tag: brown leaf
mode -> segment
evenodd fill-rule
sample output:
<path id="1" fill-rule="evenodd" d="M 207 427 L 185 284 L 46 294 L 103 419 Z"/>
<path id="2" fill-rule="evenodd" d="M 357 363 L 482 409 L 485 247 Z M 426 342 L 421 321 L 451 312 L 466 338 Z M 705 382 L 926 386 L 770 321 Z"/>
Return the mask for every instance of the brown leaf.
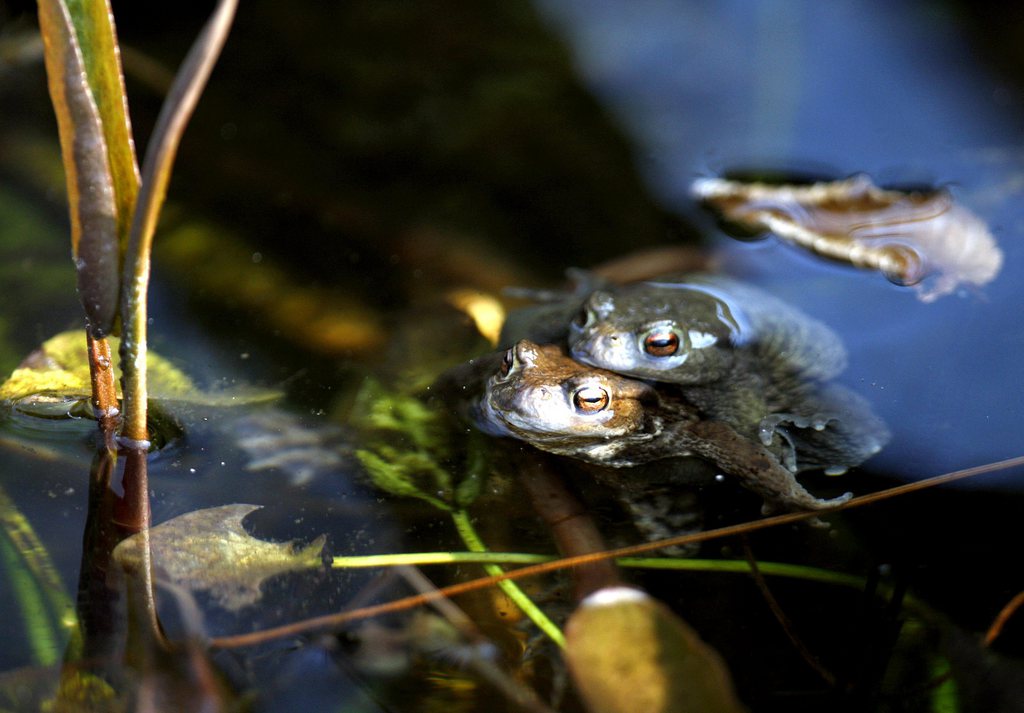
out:
<path id="1" fill-rule="evenodd" d="M 701 640 L 695 631 L 661 604 L 639 590 L 624 586 L 600 590 L 584 599 L 566 627 L 567 644 L 565 652 L 572 676 L 591 713 L 740 713 L 744 709 L 735 696 L 729 672 L 717 652 Z"/>
<path id="2" fill-rule="evenodd" d="M 224 607 L 233 611 L 260 600 L 262 583 L 270 577 L 292 571 L 305 570 L 320 566 L 325 537 L 321 536 L 302 548 L 293 542 L 275 543 L 260 540 L 249 535 L 242 526 L 242 519 L 261 506 L 242 504 L 232 504 L 183 514 L 151 529 L 148 533 L 153 561 L 158 577 L 193 591 L 206 591 Z M 140 563 L 140 549 L 145 541 L 141 533 L 125 539 L 115 548 L 114 557 L 126 570 L 136 569 Z"/>
<path id="3" fill-rule="evenodd" d="M 896 284 L 917 286 L 919 299 L 927 302 L 953 292 L 961 283 L 981 286 L 993 280 L 1002 266 L 1002 253 L 984 222 L 968 209 L 956 203 L 949 191 L 903 191 L 878 189 L 865 175 L 859 175 L 845 180 L 804 185 L 776 185 L 711 178 L 694 181 L 692 194 L 720 213 L 725 219 L 750 231 L 769 231 L 792 244 L 822 256 L 859 267 L 878 270 Z"/>

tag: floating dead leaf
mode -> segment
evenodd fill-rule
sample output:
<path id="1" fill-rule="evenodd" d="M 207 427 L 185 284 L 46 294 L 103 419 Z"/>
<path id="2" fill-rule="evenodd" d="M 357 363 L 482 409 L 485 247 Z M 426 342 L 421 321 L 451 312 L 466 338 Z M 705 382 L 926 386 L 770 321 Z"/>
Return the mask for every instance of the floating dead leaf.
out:
<path id="1" fill-rule="evenodd" d="M 292 571 L 305 570 L 321 566 L 325 537 L 321 536 L 304 547 L 293 542 L 276 543 L 260 540 L 246 533 L 241 520 L 261 506 L 242 504 L 233 504 L 186 513 L 152 528 L 149 533 L 152 558 L 158 577 L 193 591 L 206 591 L 225 608 L 234 611 L 260 600 L 262 583 L 270 577 Z M 139 567 L 140 549 L 144 542 L 141 535 L 133 535 L 115 547 L 114 557 L 127 571 Z"/>
<path id="2" fill-rule="evenodd" d="M 991 281 L 1000 271 L 1003 256 L 985 222 L 965 207 L 957 204 L 948 190 L 906 191 L 879 189 L 863 174 L 845 180 L 801 185 L 778 185 L 713 178 L 698 179 L 692 186 L 693 195 L 720 213 L 724 219 L 752 232 L 770 231 L 790 243 L 830 259 L 881 272 L 896 284 L 917 286 L 919 299 L 928 302 L 954 291 L 961 284 L 981 286 Z"/>
<path id="3" fill-rule="evenodd" d="M 566 629 L 566 657 L 574 680 L 591 713 L 738 713 L 745 710 L 735 696 L 729 672 L 717 652 L 701 640 L 698 634 L 661 604 L 639 590 L 623 587 L 600 590 L 587 597 L 570 619 Z"/>
<path id="4" fill-rule="evenodd" d="M 49 414 L 53 402 L 65 403 L 88 399 L 91 389 L 85 337 L 81 330 L 72 330 L 54 336 L 29 355 L 0 387 L 0 399 L 16 403 L 19 410 L 26 413 Z M 147 355 L 150 395 L 156 402 L 211 407 L 227 407 L 272 401 L 280 397 L 280 391 L 243 387 L 228 390 L 201 391 L 187 375 L 166 359 L 150 351 Z M 110 337 L 112 352 L 117 352 L 119 340 Z M 120 378 L 116 382 L 120 398 Z M 82 415 L 89 415 L 89 408 Z"/>

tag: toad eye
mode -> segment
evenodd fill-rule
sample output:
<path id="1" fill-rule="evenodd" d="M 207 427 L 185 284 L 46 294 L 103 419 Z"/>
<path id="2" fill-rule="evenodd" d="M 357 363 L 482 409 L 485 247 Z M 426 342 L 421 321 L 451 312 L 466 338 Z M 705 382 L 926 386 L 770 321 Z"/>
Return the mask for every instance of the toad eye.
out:
<path id="1" fill-rule="evenodd" d="M 603 388 L 595 386 L 587 386 L 579 389 L 574 392 L 572 398 L 575 409 L 580 413 L 595 413 L 604 410 L 610 404 L 610 397 L 608 391 Z"/>
<path id="2" fill-rule="evenodd" d="M 670 328 L 665 327 L 661 327 L 653 330 L 647 334 L 643 341 L 643 348 L 646 353 L 652 356 L 659 357 L 665 357 L 674 355 L 678 351 L 680 344 L 680 340 L 678 334 Z"/>
<path id="3" fill-rule="evenodd" d="M 500 377 L 507 377 L 513 368 L 515 361 L 514 349 L 510 349 L 505 352 L 499 370 Z"/>

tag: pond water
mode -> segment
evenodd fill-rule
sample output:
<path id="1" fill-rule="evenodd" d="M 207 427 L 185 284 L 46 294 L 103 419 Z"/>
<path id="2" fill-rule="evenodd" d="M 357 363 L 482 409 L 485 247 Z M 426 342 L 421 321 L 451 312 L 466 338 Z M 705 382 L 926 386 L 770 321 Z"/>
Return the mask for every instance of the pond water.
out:
<path id="1" fill-rule="evenodd" d="M 450 302 L 453 287 L 498 294 L 506 285 L 558 288 L 566 267 L 588 267 L 644 247 L 699 241 L 731 275 L 757 284 L 834 328 L 851 356 L 840 381 L 868 399 L 893 432 L 891 443 L 861 470 L 838 479 L 808 477 L 814 494 L 859 493 L 1024 454 L 1022 219 L 1024 83 L 987 39 L 998 20 L 948 3 L 547 0 L 452 6 L 447 14 L 368 1 L 284 11 L 267 1 L 244 4 L 224 56 L 182 148 L 158 247 L 151 307 L 151 345 L 209 391 L 249 384 L 284 392 L 275 406 L 212 409 L 195 403 L 177 412 L 186 434 L 150 459 L 153 521 L 235 502 L 264 506 L 245 523 L 258 538 L 309 542 L 326 533 L 330 555 L 463 550 L 448 515 L 419 499 L 384 494 L 370 483 L 356 451 L 369 445 L 353 426 L 366 405 L 429 383 L 432 375 L 488 347 Z M 794 650 L 756 588 L 740 575 L 632 572 L 629 577 L 677 608 L 725 657 L 750 710 L 940 710 L 936 696 L 899 697 L 951 665 L 961 673 L 962 710 L 1013 710 L 1024 639 L 1012 621 L 990 660 L 976 643 L 1001 606 L 1024 587 L 1005 523 L 1020 515 L 1023 470 L 1017 468 L 831 518 L 831 531 L 795 526 L 751 536 L 757 558 L 811 565 L 909 589 L 930 614 L 918 619 L 888 611 L 859 590 L 770 581 L 800 636 L 838 674 L 839 684 L 825 685 Z M 688 195 L 692 180 L 738 168 L 842 176 L 864 171 L 881 184 L 942 186 L 989 224 L 1006 258 L 995 282 L 926 303 L 878 275 L 825 263 L 772 239 L 742 243 L 726 236 Z M 291 636 L 260 647 L 215 652 L 211 660 L 229 683 L 253 693 L 257 710 L 519 710 L 472 660 L 480 650 L 421 632 L 419 615 L 405 613 L 334 633 Z M 78 324 L 55 139 L 41 62 L 0 63 L 0 364 L 5 374 L 48 337 Z M 35 527 L 73 602 L 81 564 L 94 424 L 86 421 L 44 423 L 15 414 L 3 421 L 0 482 L 17 510 Z M 272 579 L 258 605 L 232 612 L 201 594 L 203 635 L 215 636 L 267 627 L 409 594 L 412 585 L 386 570 L 314 571 Z M 150 13 L 115 7 L 121 41 L 155 66 L 126 53 L 129 99 L 141 145 L 159 105 L 160 72 L 176 65 L 203 18 L 188 13 L 155 26 Z M 555 701 L 565 672 L 555 649 L 525 623 L 509 628 L 500 595 L 459 598 L 499 653 L 493 661 Z M 553 553 L 555 547 L 499 464 L 471 516 L 495 550 Z M 63 649 L 58 639 L 49 659 L 36 653 L 13 575 L 0 582 L 0 611 L 23 613 L 5 619 L 0 667 L 13 686 L 43 681 L 43 693 L 12 708 L 36 710 Z M 712 493 L 708 526 L 757 517 L 757 499 L 733 490 Z M 569 610 L 566 580 L 555 578 L 524 586 L 559 619 Z M 14 4 L 0 14 L 0 40 L 19 48 L 31 34 L 32 18 Z M 596 517 L 615 545 L 632 541 L 621 512 L 596 496 Z M 439 585 L 483 575 L 477 564 L 423 570 Z M 173 597 L 160 601 L 169 632 L 195 631 Z M 707 545 L 703 556 L 743 558 L 741 541 Z M 991 705 L 966 703 L 983 680 L 990 680 Z M 586 491 L 586 472 L 564 465 L 576 486 Z M 570 693 L 555 709 L 584 710 Z"/>
<path id="2" fill-rule="evenodd" d="M 1013 385 L 1024 383 L 1024 366 L 1016 355 L 1024 335 L 1010 309 L 1021 300 L 1022 249 L 1014 237 L 1024 225 L 1017 204 L 1020 177 L 1020 87 L 990 70 L 948 9 L 926 4 L 840 3 L 717 3 L 712 7 L 670 2 L 633 4 L 552 2 L 541 7 L 571 41 L 581 74 L 629 129 L 652 189 L 673 209 L 693 213 L 688 187 L 695 178 L 738 168 L 804 169 L 839 177 L 863 171 L 880 183 L 947 186 L 990 225 L 1007 257 L 1002 274 L 988 287 L 927 304 L 918 303 L 911 291 L 895 288 L 878 279 L 811 260 L 772 240 L 751 245 L 720 241 L 730 267 L 839 329 L 853 355 L 846 380 L 860 384 L 896 431 L 892 445 L 873 462 L 899 477 L 915 478 L 1024 453 L 1024 405 Z M 1019 477 L 1006 477 L 1003 484 L 1019 488 Z"/>

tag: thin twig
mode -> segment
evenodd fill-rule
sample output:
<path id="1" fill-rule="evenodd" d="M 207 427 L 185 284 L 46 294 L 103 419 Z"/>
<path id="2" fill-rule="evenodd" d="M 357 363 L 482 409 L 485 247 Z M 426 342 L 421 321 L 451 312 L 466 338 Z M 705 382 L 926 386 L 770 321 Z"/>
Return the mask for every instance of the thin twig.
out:
<path id="1" fill-rule="evenodd" d="M 983 640 L 983 644 L 988 648 L 999 637 L 1006 623 L 1018 610 L 1024 603 L 1024 590 L 1013 597 L 1001 610 L 987 631 Z"/>

